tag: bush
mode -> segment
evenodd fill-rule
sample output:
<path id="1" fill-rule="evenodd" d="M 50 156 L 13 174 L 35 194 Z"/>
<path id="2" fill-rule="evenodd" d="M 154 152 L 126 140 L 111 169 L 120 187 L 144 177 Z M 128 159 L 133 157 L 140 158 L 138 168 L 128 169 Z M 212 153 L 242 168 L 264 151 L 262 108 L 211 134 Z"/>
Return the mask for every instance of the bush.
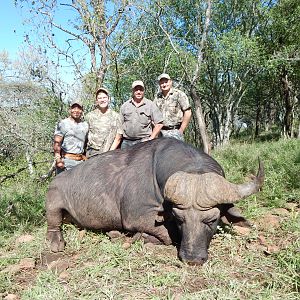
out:
<path id="1" fill-rule="evenodd" d="M 41 225 L 45 221 L 44 214 L 45 210 L 44 208 L 46 188 L 48 184 L 46 183 L 39 183 L 33 180 L 28 180 L 25 182 L 16 184 L 6 189 L 1 193 L 0 210 L 0 231 L 11 232 L 17 231 L 21 227 L 27 230 L 37 225 Z"/>

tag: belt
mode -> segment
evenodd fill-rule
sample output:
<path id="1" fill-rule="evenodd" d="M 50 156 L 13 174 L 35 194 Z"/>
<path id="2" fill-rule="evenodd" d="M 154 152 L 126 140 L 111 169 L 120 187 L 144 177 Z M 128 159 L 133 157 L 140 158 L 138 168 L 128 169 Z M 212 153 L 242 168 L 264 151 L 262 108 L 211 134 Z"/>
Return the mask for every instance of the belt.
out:
<path id="1" fill-rule="evenodd" d="M 168 130 L 179 129 L 180 128 L 180 124 L 176 124 L 178 125 L 174 125 L 164 126 L 163 125 L 162 130 Z"/>
<path id="2" fill-rule="evenodd" d="M 63 157 L 73 160 L 78 161 L 87 160 L 86 156 L 82 154 L 65 153 L 64 153 L 63 151 L 62 157 Z"/>
<path id="3" fill-rule="evenodd" d="M 141 138 L 135 139 L 131 139 L 123 137 L 123 141 L 124 140 L 135 142 L 133 141 L 139 141 L 143 139 Z"/>

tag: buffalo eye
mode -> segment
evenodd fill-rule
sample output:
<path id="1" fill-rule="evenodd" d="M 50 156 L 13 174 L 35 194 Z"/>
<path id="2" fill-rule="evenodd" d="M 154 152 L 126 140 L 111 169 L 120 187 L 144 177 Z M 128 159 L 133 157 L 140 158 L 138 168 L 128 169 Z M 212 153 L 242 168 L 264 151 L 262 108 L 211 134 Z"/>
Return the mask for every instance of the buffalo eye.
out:
<path id="1" fill-rule="evenodd" d="M 203 221 L 204 225 L 205 224 L 212 229 L 214 229 L 216 227 L 218 219 L 210 219 L 212 220 Z"/>
<path id="2" fill-rule="evenodd" d="M 174 216 L 179 224 L 183 223 L 184 221 L 184 217 L 183 213 L 180 209 L 174 208 L 172 210 L 173 217 Z"/>

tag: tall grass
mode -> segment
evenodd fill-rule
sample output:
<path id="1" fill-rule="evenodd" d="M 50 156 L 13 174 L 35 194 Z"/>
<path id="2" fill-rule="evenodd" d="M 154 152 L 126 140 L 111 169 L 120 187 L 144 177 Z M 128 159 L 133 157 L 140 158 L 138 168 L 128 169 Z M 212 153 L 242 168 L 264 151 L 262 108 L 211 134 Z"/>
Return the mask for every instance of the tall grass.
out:
<path id="1" fill-rule="evenodd" d="M 26 231 L 44 223 L 45 203 L 45 195 L 48 183 L 40 183 L 27 178 L 22 182 L 17 182 L 14 184 L 1 191 L 0 214 L 0 231 L 10 233 L 17 231 L 21 228 Z"/>
<path id="2" fill-rule="evenodd" d="M 251 144 L 246 143 L 242 144 L 238 143 L 220 148 L 214 151 L 213 155 L 222 165 L 227 175 L 227 178 L 235 182 L 242 182 L 250 174 L 256 174 L 258 166 L 258 157 L 264 163 L 265 173 L 265 183 L 262 191 L 259 195 L 257 200 L 261 206 L 274 207 L 284 207 L 287 202 L 299 203 L 300 195 L 300 140 L 279 140 L 279 141 L 255 143 Z"/>

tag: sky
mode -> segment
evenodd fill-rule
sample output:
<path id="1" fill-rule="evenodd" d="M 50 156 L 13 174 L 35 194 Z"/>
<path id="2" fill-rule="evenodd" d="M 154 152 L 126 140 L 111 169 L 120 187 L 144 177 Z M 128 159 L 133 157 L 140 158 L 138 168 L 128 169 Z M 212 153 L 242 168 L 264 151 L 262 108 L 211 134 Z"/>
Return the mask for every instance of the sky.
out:
<path id="1" fill-rule="evenodd" d="M 20 8 L 16 8 L 13 3 L 13 0 L 0 0 L 0 52 L 6 50 L 9 54 L 9 58 L 15 59 L 19 50 L 21 50 L 21 47 L 24 40 L 24 35 L 26 31 L 26 27 L 22 23 L 24 15 L 23 16 Z"/>
<path id="2" fill-rule="evenodd" d="M 30 41 L 34 43 L 35 38 L 32 25 L 29 23 L 25 26 L 25 21 L 33 17 L 26 9 L 22 10 L 19 6 L 15 8 L 14 4 L 15 0 L 0 0 L 0 52 L 6 51 L 8 54 L 8 58 L 12 61 L 19 59 L 19 54 L 22 50 L 27 49 L 28 45 L 25 41 L 25 35 L 29 34 Z M 68 25 L 67 20 L 73 17 L 74 12 L 65 6 L 60 6 L 56 12 L 56 16 L 61 24 L 66 27 Z M 71 68 L 70 68 L 65 65 L 60 71 L 61 75 L 66 82 L 70 83 L 74 81 L 74 75 Z M 66 36 L 60 31 L 55 31 L 55 36 L 56 44 L 63 47 Z M 82 53 L 82 57 L 85 57 L 86 60 L 90 58 L 86 55 L 86 49 Z M 50 60 L 51 58 L 51 54 L 48 49 L 47 54 Z M 78 48 L 77 54 L 81 55 L 81 48 Z M 18 0 L 18 4 L 22 4 L 22 0 Z M 63 65 L 62 58 L 59 62 Z M 26 5 L 25 0 L 22 5 Z"/>
<path id="3" fill-rule="evenodd" d="M 6 51 L 10 60 L 17 60 L 19 57 L 19 52 L 28 47 L 28 45 L 25 41 L 25 35 L 29 33 L 31 28 L 29 24 L 28 25 L 24 24 L 25 19 L 30 19 L 30 15 L 26 15 L 26 10 L 19 7 L 14 7 L 14 0 L 0 0 L 0 52 Z M 68 68 L 67 70 L 62 69 L 60 72 L 64 79 L 68 83 L 72 83 L 74 79 L 73 73 L 70 72 Z M 60 37 L 60 33 L 56 36 Z"/>

